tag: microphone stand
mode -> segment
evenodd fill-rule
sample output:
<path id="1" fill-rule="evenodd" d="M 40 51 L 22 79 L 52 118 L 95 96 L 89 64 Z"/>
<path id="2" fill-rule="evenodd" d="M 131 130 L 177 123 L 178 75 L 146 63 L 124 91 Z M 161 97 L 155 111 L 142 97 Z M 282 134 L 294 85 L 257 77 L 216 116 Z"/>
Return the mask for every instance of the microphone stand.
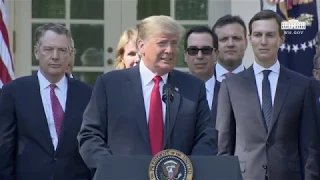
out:
<path id="1" fill-rule="evenodd" d="M 170 120 L 171 110 L 170 112 L 171 106 L 171 101 L 172 103 L 174 96 L 173 98 L 173 93 L 172 88 L 170 84 L 165 84 L 164 89 L 164 94 L 163 92 L 164 98 L 163 96 L 163 101 L 165 101 L 166 106 L 165 123 L 165 127 L 167 143 L 166 149 L 170 149 L 171 145 L 170 138 L 171 140 L 170 129 Z"/>
<path id="2" fill-rule="evenodd" d="M 170 138 L 171 140 L 170 135 L 170 113 L 171 115 L 170 111 L 171 107 L 170 109 L 171 104 L 170 97 L 171 96 L 170 91 L 171 91 L 170 88 L 167 88 L 166 91 L 166 96 L 167 94 L 165 101 L 166 99 L 166 113 L 165 122 L 166 126 L 167 142 L 167 149 L 170 149 Z"/>

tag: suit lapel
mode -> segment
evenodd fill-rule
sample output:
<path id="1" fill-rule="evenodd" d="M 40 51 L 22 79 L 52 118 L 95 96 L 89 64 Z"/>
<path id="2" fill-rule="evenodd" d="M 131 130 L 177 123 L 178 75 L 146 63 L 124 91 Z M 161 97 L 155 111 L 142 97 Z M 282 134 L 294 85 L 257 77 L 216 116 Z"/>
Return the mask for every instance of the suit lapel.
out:
<path id="1" fill-rule="evenodd" d="M 170 110 L 170 114 L 169 133 L 172 134 L 173 128 L 175 123 L 179 108 L 180 102 L 181 97 L 179 93 L 179 87 L 177 83 L 177 78 L 174 70 L 173 72 L 170 72 L 168 78 L 167 83 L 172 85 L 174 89 L 173 95 L 174 97 L 172 104 L 171 102 Z M 168 132 L 166 131 L 167 127 L 168 124 L 166 123 L 165 122 L 164 135 L 163 147 L 166 148 L 167 144 L 168 136 Z"/>
<path id="2" fill-rule="evenodd" d="M 76 114 L 77 112 L 76 104 L 73 102 L 76 102 L 78 97 L 77 93 L 75 93 L 76 90 L 74 86 L 74 81 L 71 77 L 70 79 L 67 75 L 68 82 L 67 97 L 65 110 L 63 122 L 61 129 L 61 135 L 60 135 L 56 151 L 56 155 L 59 152 L 64 141 L 67 136 L 68 131 L 68 127 L 71 127 L 73 124 L 72 120 L 71 122 L 72 117 L 71 116 L 72 114 Z"/>
<path id="3" fill-rule="evenodd" d="M 216 119 L 217 106 L 218 100 L 218 95 L 220 87 L 220 82 L 216 80 L 215 83 L 214 91 L 214 95 L 211 108 L 212 114 L 214 119 Z"/>
<path id="4" fill-rule="evenodd" d="M 272 117 L 270 124 L 269 133 L 271 132 L 273 127 L 277 120 L 283 104 L 287 95 L 287 93 L 289 89 L 289 81 L 290 77 L 288 71 L 284 68 L 281 65 L 280 70 L 280 72 L 277 85 L 274 101 Z"/>
<path id="5" fill-rule="evenodd" d="M 35 136 L 38 137 L 43 143 L 44 147 L 47 151 L 49 154 L 53 154 L 54 150 L 53 144 L 52 142 L 50 133 L 47 121 L 40 92 L 40 87 L 38 77 L 37 75 L 33 75 L 32 79 L 32 83 L 29 87 L 28 85 L 27 88 L 32 88 L 30 91 L 30 97 L 34 97 L 34 99 L 32 99 L 32 101 L 37 111 L 32 113 L 36 115 L 34 119 L 35 119 L 37 125 L 38 126 L 33 128 L 37 129 L 33 132 L 41 132 L 41 134 Z"/>
<path id="6" fill-rule="evenodd" d="M 128 89 L 132 90 L 132 94 L 134 95 L 129 97 L 133 99 L 130 101 L 135 103 L 133 104 L 129 104 L 134 106 L 134 111 L 132 112 L 136 115 L 134 116 L 136 120 L 141 133 L 144 141 L 145 141 L 146 145 L 146 146 L 149 150 L 151 152 L 149 136 L 147 123 L 145 106 L 144 105 L 144 100 L 142 86 L 140 74 L 139 67 L 138 65 L 135 66 L 129 69 L 128 82 Z"/>
<path id="7" fill-rule="evenodd" d="M 265 131 L 264 131 L 267 136 L 267 134 L 268 130 L 262 114 L 261 106 L 257 89 L 255 76 L 254 73 L 252 65 L 251 67 L 244 71 L 244 77 L 247 81 L 245 86 L 248 88 L 247 92 L 248 92 L 250 97 L 247 100 L 249 105 L 253 108 L 256 113 L 257 120 L 260 122 L 261 126 Z"/>

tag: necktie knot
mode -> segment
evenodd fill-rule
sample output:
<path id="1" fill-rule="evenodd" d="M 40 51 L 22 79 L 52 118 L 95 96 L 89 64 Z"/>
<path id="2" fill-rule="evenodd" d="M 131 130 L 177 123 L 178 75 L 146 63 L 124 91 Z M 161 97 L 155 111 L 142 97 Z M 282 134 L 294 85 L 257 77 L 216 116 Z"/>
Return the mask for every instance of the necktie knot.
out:
<path id="1" fill-rule="evenodd" d="M 234 73 L 232 72 L 228 72 L 223 75 L 227 78 L 231 77 Z"/>
<path id="2" fill-rule="evenodd" d="M 55 84 L 50 84 L 50 89 L 53 90 L 57 87 Z"/>
<path id="3" fill-rule="evenodd" d="M 268 78 L 268 77 L 271 72 L 271 70 L 263 70 L 262 73 L 263 71 L 264 78 Z"/>
<path id="4" fill-rule="evenodd" d="M 153 82 L 154 81 L 156 85 L 160 85 L 159 84 L 162 79 L 161 76 L 156 76 L 153 78 Z"/>

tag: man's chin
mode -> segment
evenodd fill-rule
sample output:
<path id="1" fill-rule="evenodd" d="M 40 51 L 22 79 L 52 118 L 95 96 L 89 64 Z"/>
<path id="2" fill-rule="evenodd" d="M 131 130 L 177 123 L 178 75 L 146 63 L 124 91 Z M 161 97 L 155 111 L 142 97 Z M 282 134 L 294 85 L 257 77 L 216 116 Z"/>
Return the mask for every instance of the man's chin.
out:
<path id="1" fill-rule="evenodd" d="M 168 73 L 172 71 L 174 68 L 174 66 L 170 64 L 162 64 L 157 67 L 159 68 L 157 68 L 159 73 L 163 75 Z"/>

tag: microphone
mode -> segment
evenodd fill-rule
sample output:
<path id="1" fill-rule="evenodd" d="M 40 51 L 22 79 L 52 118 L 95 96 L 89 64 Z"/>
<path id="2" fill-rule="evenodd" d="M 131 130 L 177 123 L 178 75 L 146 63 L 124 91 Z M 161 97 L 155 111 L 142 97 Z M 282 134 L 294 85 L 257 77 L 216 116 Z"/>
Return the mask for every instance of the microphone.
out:
<path id="1" fill-rule="evenodd" d="M 163 88 L 163 92 L 162 99 L 165 103 L 166 105 L 165 124 L 166 130 L 167 148 L 165 149 L 170 149 L 170 116 L 170 108 L 171 104 L 174 99 L 173 92 L 173 88 L 171 84 L 164 84 Z"/>

